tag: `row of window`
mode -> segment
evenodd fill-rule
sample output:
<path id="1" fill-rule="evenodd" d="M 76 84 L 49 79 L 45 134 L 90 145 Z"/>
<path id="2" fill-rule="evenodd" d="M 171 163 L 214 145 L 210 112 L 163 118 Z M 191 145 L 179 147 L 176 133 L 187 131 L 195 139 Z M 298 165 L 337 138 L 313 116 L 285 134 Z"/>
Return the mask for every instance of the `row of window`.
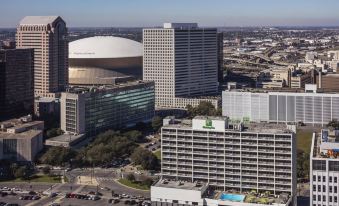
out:
<path id="1" fill-rule="evenodd" d="M 318 177 L 315 175 L 313 175 L 313 182 L 319 182 L 323 181 L 321 182 L 326 182 L 326 176 L 318 176 Z M 331 184 L 332 182 L 336 183 L 338 182 L 338 178 L 336 177 L 329 176 L 329 180 L 328 180 Z"/>

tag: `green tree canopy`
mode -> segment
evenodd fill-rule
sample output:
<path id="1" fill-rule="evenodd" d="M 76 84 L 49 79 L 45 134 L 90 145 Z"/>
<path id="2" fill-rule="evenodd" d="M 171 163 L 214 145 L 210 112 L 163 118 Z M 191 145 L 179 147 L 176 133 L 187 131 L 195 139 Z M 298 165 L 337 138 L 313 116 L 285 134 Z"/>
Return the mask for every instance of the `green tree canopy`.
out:
<path id="1" fill-rule="evenodd" d="M 131 156 L 131 161 L 132 159 L 133 164 L 137 165 L 141 165 L 143 169 L 150 170 L 154 170 L 158 169 L 159 165 L 159 162 L 156 156 L 151 152 L 141 147 L 139 147 L 135 149 Z"/>
<path id="2" fill-rule="evenodd" d="M 202 116 L 220 116 L 221 114 L 221 109 L 216 109 L 211 102 L 203 101 L 197 106 L 195 107 L 190 106 L 192 105 L 187 105 L 186 110 L 187 108 L 188 116 L 191 118 L 201 115 Z"/>
<path id="3" fill-rule="evenodd" d="M 154 116 L 152 119 L 152 127 L 154 131 L 157 131 L 162 127 L 163 123 L 163 119 L 159 116 Z"/>

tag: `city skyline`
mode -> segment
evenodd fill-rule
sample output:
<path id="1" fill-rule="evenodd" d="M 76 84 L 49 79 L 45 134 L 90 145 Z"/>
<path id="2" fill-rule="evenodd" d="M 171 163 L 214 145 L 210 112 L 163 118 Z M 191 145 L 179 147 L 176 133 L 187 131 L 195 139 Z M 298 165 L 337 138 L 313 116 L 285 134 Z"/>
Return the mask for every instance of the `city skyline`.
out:
<path id="1" fill-rule="evenodd" d="M 27 15 L 58 15 L 63 17 L 70 27 L 138 27 L 161 26 L 162 22 L 197 22 L 203 26 L 223 26 L 227 27 L 236 26 L 339 26 L 339 15 L 336 9 L 339 5 L 339 1 L 331 0 L 320 1 L 312 0 L 301 0 L 295 1 L 289 0 L 280 2 L 265 0 L 254 1 L 246 0 L 234 1 L 213 0 L 208 2 L 201 0 L 189 0 L 181 1 L 177 0 L 169 1 L 143 0 L 144 1 L 132 0 L 127 1 L 119 0 L 109 1 L 101 0 L 88 0 L 82 1 L 78 0 L 68 1 L 63 0 L 59 1 L 54 0 L 50 1 L 36 0 L 31 1 L 17 0 L 6 0 L 1 3 L 2 9 L 2 19 L 0 22 L 0 28 L 12 28 L 16 27 L 20 19 Z"/>

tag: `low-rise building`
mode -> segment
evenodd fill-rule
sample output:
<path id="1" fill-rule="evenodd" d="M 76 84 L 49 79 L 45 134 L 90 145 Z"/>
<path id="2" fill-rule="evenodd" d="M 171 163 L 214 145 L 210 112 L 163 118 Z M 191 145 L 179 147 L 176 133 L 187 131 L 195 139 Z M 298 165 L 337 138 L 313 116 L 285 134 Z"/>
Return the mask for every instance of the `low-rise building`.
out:
<path id="1" fill-rule="evenodd" d="M 327 205 L 339 205 L 338 199 L 339 197 L 339 190 L 338 192 L 339 184 L 339 130 L 332 130 L 324 129 L 319 133 L 314 133 L 313 135 L 311 151 L 310 158 L 310 206 Z"/>
<path id="2" fill-rule="evenodd" d="M 176 181 L 164 179 L 160 179 L 160 180 L 151 186 L 151 198 L 152 206 L 176 206 L 180 205 L 191 206 L 260 206 L 267 205 L 284 206 L 288 206 L 293 205 L 292 199 L 288 194 L 274 195 L 266 193 L 264 194 L 259 194 L 253 191 L 248 193 L 225 193 L 225 192 L 216 190 L 207 183 L 198 182 Z"/>
<path id="3" fill-rule="evenodd" d="M 71 88 L 66 92 L 62 93 L 60 101 L 61 103 L 61 129 L 68 134 L 85 134 L 90 137 L 94 136 L 108 129 L 117 129 L 119 128 L 133 126 L 137 123 L 151 121 L 154 115 L 155 102 L 154 89 L 154 82 L 145 82 L 138 81 L 134 82 L 129 82 L 124 84 L 95 87 L 75 87 Z"/>
<path id="4" fill-rule="evenodd" d="M 40 121 L 32 121 L 31 115 L 17 119 L 13 119 L 5 121 L 0 123 L 0 159 L 6 159 L 16 161 L 33 161 L 38 152 L 40 152 L 43 148 L 43 136 L 44 122 Z"/>
<path id="5" fill-rule="evenodd" d="M 223 91 L 222 102 L 222 112 L 223 116 L 227 116 L 231 119 L 240 121 L 261 122 L 295 123 L 318 124 L 323 125 L 334 119 L 339 119 L 339 111 L 336 106 L 339 104 L 339 94 L 335 93 L 318 93 L 314 92 L 312 93 L 300 91 L 301 92 L 270 92 L 266 90 L 253 90 L 249 91 L 237 90 L 232 90 L 230 91 Z"/>

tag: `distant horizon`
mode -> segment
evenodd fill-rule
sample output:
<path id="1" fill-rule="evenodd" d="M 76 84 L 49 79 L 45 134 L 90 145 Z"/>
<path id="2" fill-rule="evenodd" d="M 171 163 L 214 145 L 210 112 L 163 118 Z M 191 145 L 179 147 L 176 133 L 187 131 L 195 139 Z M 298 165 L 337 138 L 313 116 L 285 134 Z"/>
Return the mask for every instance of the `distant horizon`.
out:
<path id="1" fill-rule="evenodd" d="M 339 0 L 286 0 L 282 1 L 262 0 L 239 0 L 235 1 L 229 0 L 138 0 L 57 0 L 1 0 L 2 11 L 0 17 L 0 28 L 16 28 L 23 16 L 49 16 L 54 15 L 61 16 L 66 22 L 68 27 L 80 28 L 93 27 L 116 27 L 139 28 L 160 26 L 164 22 L 195 22 L 204 27 L 335 27 L 339 26 Z"/>
<path id="2" fill-rule="evenodd" d="M 212 26 L 208 26 L 200 25 L 198 24 L 199 27 L 203 27 L 208 28 L 208 27 L 215 28 L 279 28 L 298 28 L 302 29 L 311 28 L 338 28 L 339 30 L 339 25 L 337 26 L 302 26 L 304 25 L 297 26 L 299 25 L 291 26 L 276 26 L 272 25 L 266 26 Z M 162 27 L 162 25 L 158 25 L 153 26 L 147 26 L 143 27 L 139 26 L 102 26 L 98 27 L 92 26 L 67 26 L 67 28 L 72 29 L 83 29 L 81 28 L 88 29 L 101 28 L 105 29 L 114 28 L 120 28 L 127 29 L 131 28 L 136 29 Z M 17 29 L 17 27 L 0 27 L 0 29 Z M 183 22 L 181 23 L 186 23 L 184 22 Z"/>

